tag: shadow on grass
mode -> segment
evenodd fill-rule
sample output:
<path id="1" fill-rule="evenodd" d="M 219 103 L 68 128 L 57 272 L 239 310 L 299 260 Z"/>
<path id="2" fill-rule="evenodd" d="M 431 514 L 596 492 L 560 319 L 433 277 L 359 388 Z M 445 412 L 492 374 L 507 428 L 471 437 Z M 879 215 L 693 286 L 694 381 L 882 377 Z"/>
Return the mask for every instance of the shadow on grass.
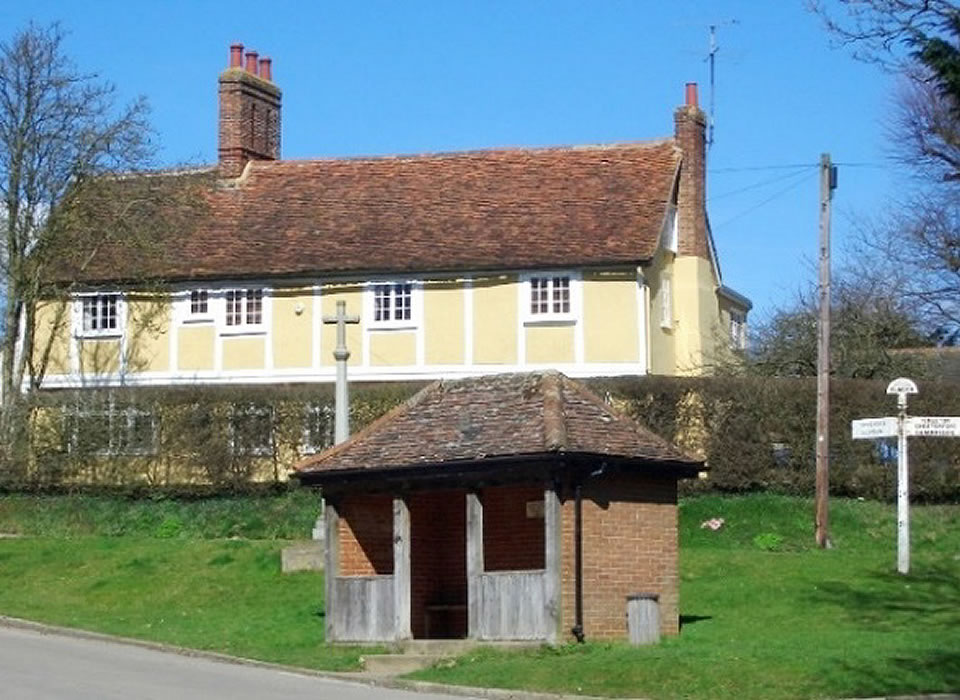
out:
<path id="1" fill-rule="evenodd" d="M 881 694 L 911 691 L 950 691 L 960 689 L 960 572 L 956 565 L 931 565 L 916 569 L 906 577 L 889 570 L 864 575 L 851 582 L 831 581 L 821 583 L 809 599 L 813 605 L 837 606 L 846 619 L 878 635 L 898 635 L 898 647 L 892 655 L 889 646 L 877 653 L 882 657 L 859 663 L 848 659 L 835 661 L 828 673 L 842 677 L 844 683 L 849 683 L 849 690 L 858 694 Z"/>
<path id="2" fill-rule="evenodd" d="M 713 616 L 707 615 L 685 615 L 681 614 L 679 617 L 679 623 L 681 630 L 685 627 L 701 621 L 708 621 L 713 619 Z"/>

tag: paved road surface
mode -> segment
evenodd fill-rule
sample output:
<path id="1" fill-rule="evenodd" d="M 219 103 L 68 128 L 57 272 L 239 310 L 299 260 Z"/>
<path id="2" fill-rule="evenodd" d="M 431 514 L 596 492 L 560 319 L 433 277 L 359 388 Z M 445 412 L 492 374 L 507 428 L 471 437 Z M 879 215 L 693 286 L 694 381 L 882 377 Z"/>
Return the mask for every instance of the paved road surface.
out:
<path id="1" fill-rule="evenodd" d="M 41 633 L 13 628 L 0 627 L 0 698 L 15 700 L 63 699 L 76 700 L 184 700 L 195 698 L 206 700 L 262 700 L 276 698 L 286 700 L 447 700 L 455 696 L 415 693 L 300 675 L 286 672 L 188 657 L 134 646 Z"/>

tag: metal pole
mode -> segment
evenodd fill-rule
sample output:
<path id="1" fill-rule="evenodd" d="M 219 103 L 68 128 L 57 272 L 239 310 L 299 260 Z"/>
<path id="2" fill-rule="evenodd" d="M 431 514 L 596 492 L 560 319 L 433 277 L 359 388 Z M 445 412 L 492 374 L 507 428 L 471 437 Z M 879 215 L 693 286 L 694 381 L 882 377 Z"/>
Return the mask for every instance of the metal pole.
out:
<path id="1" fill-rule="evenodd" d="M 910 566 L 909 504 L 908 442 L 906 433 L 907 405 L 907 395 L 903 393 L 898 396 L 898 501 L 897 505 L 898 521 L 898 540 L 897 569 L 900 574 L 908 574 Z"/>
<path id="2" fill-rule="evenodd" d="M 832 543 L 829 534 L 829 387 L 830 353 L 830 210 L 832 187 L 832 168 L 829 154 L 821 154 L 820 189 L 819 285 L 818 363 L 817 396 L 816 492 L 815 539 L 820 548 L 832 548 Z"/>

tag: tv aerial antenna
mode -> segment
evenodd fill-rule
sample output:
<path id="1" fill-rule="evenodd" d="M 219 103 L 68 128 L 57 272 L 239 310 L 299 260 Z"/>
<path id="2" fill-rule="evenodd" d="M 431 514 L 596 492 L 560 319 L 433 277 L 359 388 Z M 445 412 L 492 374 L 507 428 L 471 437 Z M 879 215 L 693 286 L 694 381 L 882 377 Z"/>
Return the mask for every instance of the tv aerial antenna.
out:
<path id="1" fill-rule="evenodd" d="M 715 94 L 716 90 L 715 81 L 715 72 L 716 56 L 720 48 L 716 36 L 716 31 L 719 26 L 728 26 L 740 24 L 737 19 L 731 19 L 715 24 L 708 25 L 709 33 L 709 39 L 708 54 L 706 60 L 709 65 L 709 100 L 708 133 L 707 144 L 709 148 L 714 144 L 715 113 Z"/>

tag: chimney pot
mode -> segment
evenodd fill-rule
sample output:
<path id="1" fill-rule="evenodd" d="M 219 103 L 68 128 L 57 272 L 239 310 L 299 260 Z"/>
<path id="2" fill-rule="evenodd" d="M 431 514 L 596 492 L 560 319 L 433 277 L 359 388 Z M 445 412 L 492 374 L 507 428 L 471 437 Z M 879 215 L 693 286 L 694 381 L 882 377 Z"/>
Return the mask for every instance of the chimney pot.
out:
<path id="1" fill-rule="evenodd" d="M 235 43 L 230 46 L 230 57 L 229 68 L 238 68 L 242 66 L 243 52 L 244 47 L 242 43 Z"/>
<path id="2" fill-rule="evenodd" d="M 259 76 L 266 81 L 272 81 L 272 68 L 271 70 L 272 60 L 268 57 L 264 57 L 259 60 Z"/>
<path id="3" fill-rule="evenodd" d="M 693 82 L 688 82 L 686 85 L 686 95 L 685 103 L 687 106 L 698 107 L 698 96 L 697 83 Z"/>
<path id="4" fill-rule="evenodd" d="M 245 70 L 250 73 L 254 75 L 258 75 L 258 67 L 257 65 L 258 53 L 254 51 L 250 51 L 246 53 L 246 63 Z"/>

